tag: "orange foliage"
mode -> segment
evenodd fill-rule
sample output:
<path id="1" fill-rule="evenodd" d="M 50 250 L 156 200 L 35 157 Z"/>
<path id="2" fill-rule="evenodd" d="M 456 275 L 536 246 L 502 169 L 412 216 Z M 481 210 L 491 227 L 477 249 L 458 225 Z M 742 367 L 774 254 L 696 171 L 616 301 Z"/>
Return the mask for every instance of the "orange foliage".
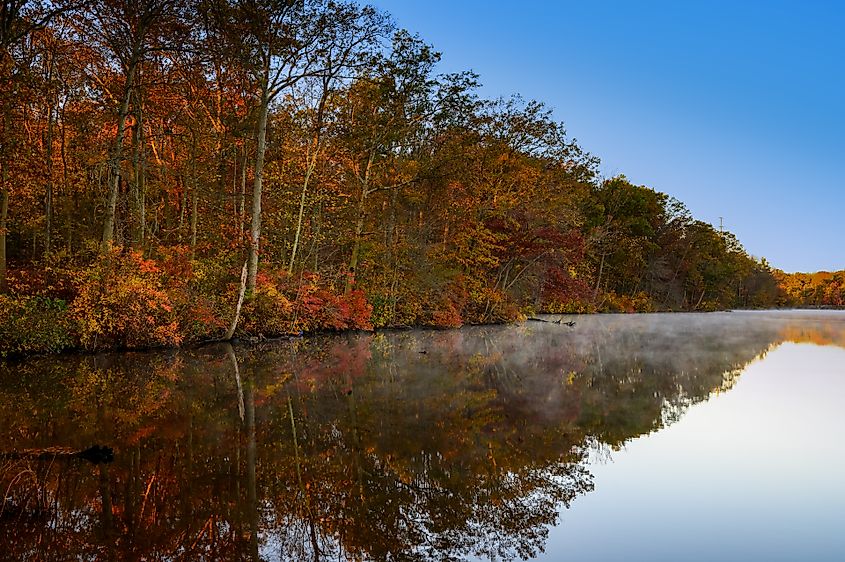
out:
<path id="1" fill-rule="evenodd" d="M 90 350 L 114 347 L 123 348 L 139 348 L 180 345 L 182 338 L 169 294 L 162 287 L 160 267 L 153 261 L 144 259 L 138 252 L 115 249 L 103 255 L 93 267 L 81 276 L 78 294 L 72 305 L 72 313 L 77 322 L 81 345 Z"/>
<path id="2" fill-rule="evenodd" d="M 604 295 L 603 301 L 599 303 L 601 312 L 622 312 L 626 313 L 645 312 L 653 312 L 655 308 L 653 303 L 648 295 L 641 292 L 634 296 L 623 295 L 619 295 L 613 292 L 609 292 Z"/>

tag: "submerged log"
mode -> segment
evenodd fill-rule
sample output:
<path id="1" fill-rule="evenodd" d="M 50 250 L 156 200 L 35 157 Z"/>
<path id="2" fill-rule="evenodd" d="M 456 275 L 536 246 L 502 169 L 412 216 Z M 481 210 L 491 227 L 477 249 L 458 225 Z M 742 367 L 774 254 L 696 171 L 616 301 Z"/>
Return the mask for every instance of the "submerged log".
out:
<path id="1" fill-rule="evenodd" d="M 553 321 L 532 317 L 527 318 L 528 321 L 530 321 L 547 323 L 558 324 L 558 325 L 562 324 L 570 327 L 574 327 L 576 323 L 575 321 L 568 321 L 564 322 L 563 319 L 560 319 Z"/>
<path id="2" fill-rule="evenodd" d="M 39 460 L 50 460 L 58 458 L 79 458 L 95 464 L 106 463 L 111 463 L 114 459 L 114 453 L 112 447 L 95 445 L 86 449 L 82 450 L 65 447 L 52 447 L 32 449 L 27 449 L 19 451 L 0 452 L 0 459 L 9 460 L 20 460 L 24 459 Z"/>

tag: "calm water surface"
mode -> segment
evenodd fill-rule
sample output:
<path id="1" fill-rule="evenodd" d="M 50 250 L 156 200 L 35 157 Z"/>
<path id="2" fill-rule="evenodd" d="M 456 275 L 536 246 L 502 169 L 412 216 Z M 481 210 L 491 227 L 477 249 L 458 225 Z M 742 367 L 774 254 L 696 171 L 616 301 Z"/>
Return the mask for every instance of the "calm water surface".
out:
<path id="1" fill-rule="evenodd" d="M 845 452 L 845 312 L 722 312 L 703 315 L 606 315 L 575 318 L 576 326 L 531 322 L 518 326 L 359 334 L 272 343 L 255 348 L 216 346 L 194 351 L 50 358 L 0 365 L 0 560 L 501 560 L 845 560 Z M 75 454 L 97 444 L 113 448 L 113 462 L 92 462 Z"/>

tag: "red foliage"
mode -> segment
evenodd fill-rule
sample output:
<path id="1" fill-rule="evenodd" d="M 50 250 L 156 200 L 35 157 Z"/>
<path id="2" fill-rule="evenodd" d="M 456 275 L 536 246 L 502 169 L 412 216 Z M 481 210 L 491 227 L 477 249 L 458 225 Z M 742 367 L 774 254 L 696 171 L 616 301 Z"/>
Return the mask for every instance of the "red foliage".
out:
<path id="1" fill-rule="evenodd" d="M 430 315 L 431 321 L 431 326 L 443 328 L 460 328 L 463 324 L 463 319 L 457 306 L 449 300 L 442 309 L 437 309 Z"/>
<path id="2" fill-rule="evenodd" d="M 583 277 L 578 277 L 560 267 L 552 266 L 547 269 L 542 289 L 543 305 L 557 304 L 588 299 L 590 296 L 590 288 Z"/>
<path id="3" fill-rule="evenodd" d="M 169 286 L 184 286 L 190 283 L 194 277 L 194 268 L 191 259 L 191 251 L 189 247 L 185 246 L 175 246 L 171 247 L 162 247 L 158 248 L 158 253 L 160 257 L 158 265 L 166 283 Z"/>
<path id="4" fill-rule="evenodd" d="M 351 329 L 372 330 L 372 307 L 361 290 L 354 290 L 346 294 L 337 294 L 325 288 L 319 288 L 313 285 L 308 285 L 300 293 L 300 299 L 298 303 L 302 308 L 302 313 L 308 319 L 303 319 L 303 325 L 312 330 L 342 330 Z"/>
<path id="5" fill-rule="evenodd" d="M 353 290 L 346 294 L 335 291 L 331 286 L 324 285 L 320 277 L 314 274 L 305 274 L 296 278 L 289 276 L 286 272 L 265 270 L 256 276 L 256 290 L 251 299 L 245 304 L 242 331 L 249 334 L 270 336 L 288 333 L 328 330 L 337 331 L 351 329 L 372 330 L 372 307 L 362 290 Z"/>
<path id="6" fill-rule="evenodd" d="M 8 290 L 11 295 L 26 296 L 45 296 L 56 299 L 61 299 L 67 302 L 72 301 L 76 294 L 76 289 L 74 285 L 74 272 L 66 268 L 45 266 L 38 268 L 34 267 L 18 269 L 10 269 L 7 273 Z"/>

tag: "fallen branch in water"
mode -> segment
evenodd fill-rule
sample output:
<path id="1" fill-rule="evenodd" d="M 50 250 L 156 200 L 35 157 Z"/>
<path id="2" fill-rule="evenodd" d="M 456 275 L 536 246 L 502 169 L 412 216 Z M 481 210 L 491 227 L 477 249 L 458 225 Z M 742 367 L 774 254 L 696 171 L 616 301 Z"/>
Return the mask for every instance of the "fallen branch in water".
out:
<path id="1" fill-rule="evenodd" d="M 553 321 L 532 317 L 527 318 L 528 321 L 548 323 L 556 324 L 560 325 L 561 324 L 566 325 L 570 327 L 574 327 L 576 323 L 575 321 L 567 321 L 565 322 L 561 319 Z"/>
<path id="2" fill-rule="evenodd" d="M 111 463 L 114 459 L 114 453 L 112 447 L 95 445 L 86 449 L 82 450 L 65 447 L 53 447 L 33 449 L 27 449 L 20 451 L 0 452 L 0 459 L 7 459 L 18 460 L 22 459 L 45 460 L 51 460 L 57 458 L 79 458 L 95 464 L 104 463 Z"/>

